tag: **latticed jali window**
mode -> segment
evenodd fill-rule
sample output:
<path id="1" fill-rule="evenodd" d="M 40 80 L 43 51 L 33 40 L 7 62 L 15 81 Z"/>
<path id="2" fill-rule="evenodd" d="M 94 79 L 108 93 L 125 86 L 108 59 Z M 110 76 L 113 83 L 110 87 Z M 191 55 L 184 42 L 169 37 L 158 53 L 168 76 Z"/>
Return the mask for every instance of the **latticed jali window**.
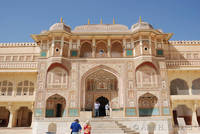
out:
<path id="1" fill-rule="evenodd" d="M 13 83 L 6 80 L 2 81 L 0 83 L 0 96 L 12 96 L 13 88 Z"/>
<path id="2" fill-rule="evenodd" d="M 23 95 L 33 95 L 34 93 L 34 83 L 30 81 L 26 80 L 25 81 L 19 82 L 17 86 L 17 91 L 16 95 L 20 96 Z"/>
<path id="3" fill-rule="evenodd" d="M 48 72 L 47 79 L 47 87 L 50 88 L 67 88 L 67 71 L 65 69 L 58 67 L 57 67 L 53 69 Z"/>

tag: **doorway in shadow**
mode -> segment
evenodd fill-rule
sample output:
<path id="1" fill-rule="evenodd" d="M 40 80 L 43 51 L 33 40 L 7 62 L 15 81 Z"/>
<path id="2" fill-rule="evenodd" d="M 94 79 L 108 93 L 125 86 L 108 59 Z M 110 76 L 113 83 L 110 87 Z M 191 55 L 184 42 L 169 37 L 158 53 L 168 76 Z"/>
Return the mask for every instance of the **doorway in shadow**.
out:
<path id="1" fill-rule="evenodd" d="M 99 112 L 99 116 L 106 116 L 106 114 L 105 105 L 109 103 L 109 100 L 105 97 L 102 96 L 96 99 L 96 101 L 100 103 Z"/>

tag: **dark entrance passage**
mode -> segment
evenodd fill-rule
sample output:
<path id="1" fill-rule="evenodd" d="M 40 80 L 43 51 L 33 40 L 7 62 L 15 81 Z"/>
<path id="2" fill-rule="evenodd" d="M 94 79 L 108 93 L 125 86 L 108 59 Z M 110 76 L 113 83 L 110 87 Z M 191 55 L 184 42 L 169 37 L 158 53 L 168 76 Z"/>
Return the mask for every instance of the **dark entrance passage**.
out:
<path id="1" fill-rule="evenodd" d="M 57 104 L 56 111 L 56 117 L 61 117 L 62 108 L 62 104 Z"/>
<path id="2" fill-rule="evenodd" d="M 7 107 L 0 107 L 0 127 L 7 127 L 8 125 L 10 112 L 5 108 Z"/>
<path id="3" fill-rule="evenodd" d="M 99 116 L 106 116 L 105 105 L 109 103 L 109 100 L 106 98 L 102 96 L 96 99 L 96 102 L 97 100 L 100 104 L 99 111 Z"/>

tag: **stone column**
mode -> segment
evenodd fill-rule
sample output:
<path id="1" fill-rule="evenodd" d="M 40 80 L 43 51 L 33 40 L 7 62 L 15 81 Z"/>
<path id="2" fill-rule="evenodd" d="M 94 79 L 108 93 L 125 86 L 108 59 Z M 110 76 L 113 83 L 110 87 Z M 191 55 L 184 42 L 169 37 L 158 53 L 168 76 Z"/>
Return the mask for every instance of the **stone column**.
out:
<path id="1" fill-rule="evenodd" d="M 52 45 L 52 49 L 51 56 L 55 55 L 54 54 L 55 41 L 55 38 L 53 36 Z"/>
<path id="2" fill-rule="evenodd" d="M 198 124 L 196 111 L 197 107 L 196 105 L 197 105 L 195 101 L 192 109 L 193 114 L 192 112 L 192 126 L 200 126 Z"/>
<path id="3" fill-rule="evenodd" d="M 135 56 L 135 52 L 134 49 L 135 51 L 134 46 L 134 42 L 132 37 L 131 40 L 131 48 L 133 52 L 133 56 Z"/>
<path id="4" fill-rule="evenodd" d="M 77 39 L 77 47 L 78 53 L 78 57 L 80 57 L 80 39 Z"/>
<path id="5" fill-rule="evenodd" d="M 152 54 L 152 47 L 151 40 L 151 36 L 149 36 L 149 52 L 151 56 Z"/>
<path id="6" fill-rule="evenodd" d="M 72 38 L 71 40 L 70 38 L 69 43 L 68 56 L 69 58 L 70 56 L 70 52 L 72 48 Z"/>
<path id="7" fill-rule="evenodd" d="M 8 108 L 10 113 L 9 118 L 8 128 L 12 128 L 14 126 L 16 115 L 16 108 L 15 110 L 13 106 L 9 106 L 9 108 Z"/>
<path id="8" fill-rule="evenodd" d="M 61 45 L 60 56 L 64 55 L 63 54 L 64 41 L 64 36 L 62 36 L 61 41 Z"/>
<path id="9" fill-rule="evenodd" d="M 92 57 L 95 58 L 96 48 L 95 50 L 96 44 L 96 42 L 94 38 L 92 40 Z"/>
<path id="10" fill-rule="evenodd" d="M 109 39 L 107 40 L 108 44 L 108 48 L 107 55 L 109 57 L 111 57 L 111 40 Z"/>
<path id="11" fill-rule="evenodd" d="M 50 57 L 50 47 L 49 40 L 47 40 L 47 57 Z"/>
<path id="12" fill-rule="evenodd" d="M 188 84 L 189 90 L 188 88 L 189 92 L 189 95 L 192 95 L 192 82 L 193 81 L 189 80 Z"/>
<path id="13" fill-rule="evenodd" d="M 143 48 L 142 37 L 140 35 L 139 40 L 140 52 L 141 55 L 143 55 Z"/>
<path id="14" fill-rule="evenodd" d="M 123 57 L 126 57 L 126 48 L 125 50 L 126 46 L 126 39 L 123 39 Z"/>

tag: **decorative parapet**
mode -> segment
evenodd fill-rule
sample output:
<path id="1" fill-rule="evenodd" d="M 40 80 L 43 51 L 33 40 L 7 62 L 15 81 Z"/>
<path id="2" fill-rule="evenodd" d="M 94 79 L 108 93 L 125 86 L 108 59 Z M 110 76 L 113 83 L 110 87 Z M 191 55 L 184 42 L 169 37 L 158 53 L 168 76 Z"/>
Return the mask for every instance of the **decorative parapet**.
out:
<path id="1" fill-rule="evenodd" d="M 33 42 L 26 42 L 24 43 L 0 43 L 0 47 L 21 47 L 28 46 L 32 47 L 37 46 L 37 43 Z"/>
<path id="2" fill-rule="evenodd" d="M 0 69 L 19 69 L 17 68 L 24 69 L 37 69 L 38 63 L 36 62 L 0 62 Z"/>
<path id="3" fill-rule="evenodd" d="M 199 44 L 200 46 L 200 40 L 194 40 L 188 41 L 184 40 L 180 41 L 182 40 L 178 41 L 169 41 L 170 44 L 174 45 L 178 45 L 189 44 L 187 45 Z"/>
<path id="4" fill-rule="evenodd" d="M 200 66 L 200 60 L 167 60 L 166 62 L 167 68 L 180 67 L 193 67 Z"/>

